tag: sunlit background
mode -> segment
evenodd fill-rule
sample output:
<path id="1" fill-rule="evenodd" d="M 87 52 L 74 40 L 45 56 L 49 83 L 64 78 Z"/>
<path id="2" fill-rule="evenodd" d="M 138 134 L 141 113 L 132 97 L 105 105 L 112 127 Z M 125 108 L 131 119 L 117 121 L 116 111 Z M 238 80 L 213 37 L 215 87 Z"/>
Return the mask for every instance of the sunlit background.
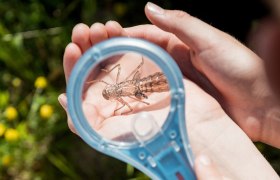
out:
<path id="1" fill-rule="evenodd" d="M 143 174 L 130 166 L 119 161 L 103 155 L 93 150 L 69 130 L 66 121 L 66 115 L 58 103 L 57 98 L 59 94 L 65 92 L 65 83 L 62 62 L 64 48 L 71 40 L 71 31 L 75 24 L 82 22 L 90 25 L 95 22 L 104 23 L 109 20 L 116 20 L 123 26 L 130 26 L 148 23 L 143 10 L 146 1 L 118 0 L 74 0 L 70 1 L 64 0 L 53 1 L 49 0 L 12 0 L 6 1 L 0 0 L 0 179 L 27 179 L 76 179 L 148 179 Z M 216 1 L 188 0 L 159 0 L 154 2 L 165 8 L 184 10 L 220 29 L 229 33 L 250 47 L 263 58 L 267 58 L 263 52 L 266 46 L 262 44 L 262 38 L 267 37 L 268 29 L 278 28 L 277 11 L 277 1 L 266 1 L 248 0 L 246 4 L 240 0 L 233 0 L 221 2 Z M 280 151 L 260 143 L 255 144 L 268 160 L 276 171 L 280 174 Z"/>

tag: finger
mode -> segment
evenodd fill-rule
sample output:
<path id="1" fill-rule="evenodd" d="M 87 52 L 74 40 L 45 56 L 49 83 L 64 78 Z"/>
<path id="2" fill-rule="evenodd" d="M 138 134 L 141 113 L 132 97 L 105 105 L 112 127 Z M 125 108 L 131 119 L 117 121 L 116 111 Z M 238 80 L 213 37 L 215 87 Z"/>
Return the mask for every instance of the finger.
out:
<path id="1" fill-rule="evenodd" d="M 65 73 L 66 82 L 68 82 L 68 79 L 72 70 L 72 69 L 77 61 L 81 56 L 82 55 L 82 51 L 77 44 L 73 43 L 70 43 L 66 46 L 63 58 L 64 73 Z"/>
<path id="2" fill-rule="evenodd" d="M 207 88 L 205 89 L 209 89 L 209 93 L 213 94 L 216 92 L 215 91 L 210 83 L 200 72 L 196 71 L 196 67 L 195 69 L 190 59 L 190 51 L 188 46 L 186 45 L 173 34 L 164 31 L 153 25 L 137 25 L 139 26 L 127 27 L 129 28 L 124 28 L 129 37 L 133 37 L 145 39 L 156 44 L 160 46 L 168 52 L 174 59 L 177 63 L 184 76 L 194 81 L 201 86 Z"/>
<path id="3" fill-rule="evenodd" d="M 233 94 L 241 90 L 240 86 L 236 86 L 236 79 L 241 80 L 240 84 L 243 83 L 251 83 L 255 80 L 256 74 L 260 74 L 262 67 L 262 63 L 256 55 L 232 37 L 225 33 L 182 11 L 170 10 L 165 10 L 156 5 L 148 2 L 144 11 L 151 22 L 160 28 L 176 35 L 181 40 L 189 46 L 192 51 L 190 52 L 192 65 L 202 74 L 224 95 L 228 94 L 228 98 L 233 99 Z M 250 93 L 252 91 L 244 91 Z"/>
<path id="4" fill-rule="evenodd" d="M 146 15 L 152 23 L 165 31 L 170 32 L 174 34 L 185 43 L 189 45 L 193 50 L 200 51 L 209 48 L 213 44 L 217 43 L 219 41 L 220 37 L 223 33 L 215 28 L 192 16 L 182 11 L 172 10 L 165 10 L 156 5 L 152 3 L 147 3 L 145 10 Z"/>
<path id="5" fill-rule="evenodd" d="M 77 134 L 76 130 L 71 119 L 70 118 L 68 114 L 67 105 L 67 98 L 65 93 L 64 93 L 62 95 L 61 93 L 58 97 L 58 100 L 60 104 L 63 108 L 65 111 L 67 115 L 67 121 L 69 129 L 74 133 Z"/>
<path id="6" fill-rule="evenodd" d="M 222 175 L 221 175 L 216 167 L 213 163 L 211 159 L 208 156 L 204 155 L 200 155 L 196 158 L 195 163 L 195 170 L 198 180 L 221 180 L 223 179 Z"/>
<path id="7" fill-rule="evenodd" d="M 138 26 L 130 27 L 125 29 L 126 32 L 129 37 L 133 37 L 145 39 L 151 42 L 156 44 L 164 49 L 175 59 L 181 70 L 184 73 L 190 72 L 192 68 L 190 66 L 190 54 L 189 47 L 180 40 L 177 37 L 170 33 L 164 31 L 153 25 L 140 25 Z"/>
<path id="8" fill-rule="evenodd" d="M 173 34 L 164 31 L 153 25 L 140 25 L 138 26 L 132 26 L 134 27 L 125 28 L 125 30 L 129 37 L 133 37 L 145 39 L 156 44 L 160 46 L 164 49 L 171 55 L 178 65 L 184 76 L 188 77 L 187 78 L 192 80 L 201 85 L 200 81 L 203 81 L 204 84 L 207 84 L 208 89 L 212 89 L 206 79 L 198 72 L 197 72 L 192 63 L 190 59 L 190 50 L 188 46 L 180 40 Z"/>
<path id="9" fill-rule="evenodd" d="M 92 45 L 93 45 L 104 40 L 108 39 L 108 35 L 107 31 L 105 27 L 102 23 L 94 23 L 90 28 L 90 40 Z"/>
<path id="10" fill-rule="evenodd" d="M 80 23 L 81 24 L 77 24 L 73 29 L 72 34 L 72 42 L 78 45 L 82 51 L 84 53 L 90 46 L 91 48 L 90 34 L 90 30 L 88 26 L 84 24 Z"/>
<path id="11" fill-rule="evenodd" d="M 179 44 L 183 45 L 183 43 L 177 38 L 172 34 L 164 31 L 154 25 L 140 25 L 136 26 L 125 28 L 124 29 L 129 37 L 133 37 L 140 38 L 147 40 L 156 44 L 167 50 L 168 50 L 168 47 L 171 47 Z"/>
<path id="12" fill-rule="evenodd" d="M 110 38 L 120 36 L 127 36 L 127 34 L 120 24 L 118 22 L 114 21 L 108 21 L 105 25 L 106 31 L 107 29 L 108 37 Z"/>

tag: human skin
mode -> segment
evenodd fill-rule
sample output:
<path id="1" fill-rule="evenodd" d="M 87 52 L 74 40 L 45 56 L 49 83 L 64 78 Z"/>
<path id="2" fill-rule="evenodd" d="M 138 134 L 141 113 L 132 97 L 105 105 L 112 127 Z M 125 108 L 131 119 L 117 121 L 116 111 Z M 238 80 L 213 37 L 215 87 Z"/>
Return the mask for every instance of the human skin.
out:
<path id="1" fill-rule="evenodd" d="M 276 19 L 276 17 L 268 16 L 267 17 L 260 19 L 257 23 L 256 27 L 252 28 L 251 33 L 250 31 L 247 43 L 250 48 L 251 49 L 263 59 L 266 67 L 268 76 L 271 83 L 278 95 L 279 98 L 280 96 L 280 80 L 279 78 L 280 74 L 279 70 L 280 66 L 280 23 L 279 19 Z M 274 1 L 277 2 L 279 1 Z"/>
<path id="2" fill-rule="evenodd" d="M 276 147 L 280 147 L 280 121 L 279 114 L 280 110 L 279 101 L 276 94 L 269 83 L 264 63 L 259 57 L 228 34 L 222 32 L 217 29 L 182 11 L 171 11 L 159 9 L 155 6 L 146 6 L 145 11 L 146 15 L 151 22 L 159 28 L 176 36 L 159 36 L 160 32 L 156 30 L 143 31 L 149 27 L 134 28 L 134 30 L 126 29 L 127 34 L 132 37 L 141 37 L 162 46 L 172 55 L 179 65 L 184 75 L 191 79 L 216 98 L 227 113 L 243 130 L 253 141 L 260 141 Z M 188 67 L 184 64 L 190 64 Z M 180 50 L 177 50 L 179 46 Z"/>
<path id="3" fill-rule="evenodd" d="M 261 140 L 259 134 L 262 130 L 259 126 L 259 121 L 263 122 L 264 120 L 253 114 L 254 110 L 251 106 L 261 106 L 264 102 L 250 103 L 250 100 L 254 102 L 256 97 L 260 98 L 272 92 L 267 90 L 259 92 L 259 86 L 262 89 L 268 87 L 260 73 L 264 71 L 261 62 L 258 57 L 238 42 L 228 35 L 180 11 L 164 11 L 165 15 L 152 13 L 146 6 L 145 12 L 148 18 L 156 25 L 163 29 L 150 25 L 144 25 L 124 29 L 116 22 L 108 22 L 104 25 L 100 23 L 93 24 L 90 28 L 83 24 L 79 24 L 73 29 L 72 38 L 72 42 L 66 47 L 64 57 L 64 68 L 67 81 L 71 71 L 75 63 L 88 48 L 101 41 L 112 37 L 121 36 L 126 36 L 144 38 L 161 46 L 169 52 L 177 62 L 186 78 L 184 80 L 186 91 L 186 114 L 188 133 L 195 157 L 200 154 L 207 154 L 217 166 L 222 176 L 234 179 L 278 179 L 277 175 L 268 163 L 255 147 L 251 140 L 246 135 L 231 119 L 232 117 L 248 135 L 255 140 Z M 179 25 L 186 24 L 190 27 L 196 27 L 194 31 L 184 27 L 184 31 L 178 28 L 175 28 L 171 21 L 172 16 L 176 17 Z M 60 98 L 61 104 L 66 107 L 66 98 L 63 94 Z M 245 91 L 247 87 L 243 87 L 244 84 L 250 86 L 254 93 Z M 248 62 L 242 61 L 242 68 L 235 64 L 244 59 L 248 59 Z M 117 118 L 110 116 L 103 116 L 105 120 Z M 248 69 L 253 68 L 252 74 L 245 73 Z M 74 128 L 69 118 L 69 126 L 74 132 Z M 253 132 L 250 128 L 257 126 L 257 130 Z M 187 18 L 188 22 L 181 23 L 183 18 Z M 93 113 L 99 113 L 98 106 Z M 243 120 L 245 122 L 238 122 L 244 117 L 248 117 Z M 257 77 L 264 81 L 257 82 Z M 166 17 L 170 19 L 165 23 Z M 253 86 L 251 81 L 256 82 Z M 168 28 L 170 23 L 172 28 Z M 246 106 L 247 112 L 244 111 Z"/>

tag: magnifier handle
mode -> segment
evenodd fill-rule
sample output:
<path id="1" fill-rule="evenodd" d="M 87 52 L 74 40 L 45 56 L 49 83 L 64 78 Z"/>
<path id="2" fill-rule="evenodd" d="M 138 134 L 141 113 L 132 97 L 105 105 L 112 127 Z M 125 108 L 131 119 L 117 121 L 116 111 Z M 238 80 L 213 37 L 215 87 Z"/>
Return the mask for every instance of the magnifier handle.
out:
<path id="1" fill-rule="evenodd" d="M 144 170 L 149 175 L 153 175 L 153 179 L 157 179 L 180 180 L 192 180 L 196 179 L 195 175 L 192 169 L 190 162 L 191 157 L 187 156 L 191 156 L 185 148 L 189 147 L 188 141 L 182 142 L 182 138 L 180 134 L 178 125 L 177 118 L 173 119 L 173 123 L 168 126 L 165 130 L 158 126 L 153 116 L 147 112 L 142 112 L 133 118 L 132 125 L 133 133 L 136 138 L 142 144 L 136 149 L 138 150 L 131 153 L 134 155 L 134 159 L 138 160 L 141 164 L 145 166 Z M 152 138 L 151 142 L 148 140 Z M 141 128 L 145 126 L 145 129 Z M 143 170 L 139 165 L 140 169 Z"/>
<path id="2" fill-rule="evenodd" d="M 148 168 L 160 177 L 159 179 L 178 180 L 195 180 L 196 178 L 191 166 L 190 165 L 183 146 L 179 146 L 176 142 L 177 141 L 171 141 L 168 146 L 167 146 L 155 155 L 152 157 L 147 157 L 147 160 L 149 164 Z"/>

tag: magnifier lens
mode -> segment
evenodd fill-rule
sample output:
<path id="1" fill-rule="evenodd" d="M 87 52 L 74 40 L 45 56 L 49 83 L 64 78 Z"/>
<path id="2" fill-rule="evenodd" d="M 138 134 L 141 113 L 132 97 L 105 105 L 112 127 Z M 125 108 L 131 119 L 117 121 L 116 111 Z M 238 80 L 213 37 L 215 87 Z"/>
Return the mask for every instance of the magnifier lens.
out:
<path id="1" fill-rule="evenodd" d="M 112 56 L 103 61 L 90 70 L 84 83 L 82 105 L 83 113 L 92 129 L 100 135 L 104 139 L 114 143 L 131 144 L 136 142 L 140 143 L 148 140 L 154 137 L 162 128 L 168 115 L 170 108 L 170 95 L 168 82 L 164 74 L 157 65 L 146 57 L 140 54 L 130 52 L 124 54 Z"/>

